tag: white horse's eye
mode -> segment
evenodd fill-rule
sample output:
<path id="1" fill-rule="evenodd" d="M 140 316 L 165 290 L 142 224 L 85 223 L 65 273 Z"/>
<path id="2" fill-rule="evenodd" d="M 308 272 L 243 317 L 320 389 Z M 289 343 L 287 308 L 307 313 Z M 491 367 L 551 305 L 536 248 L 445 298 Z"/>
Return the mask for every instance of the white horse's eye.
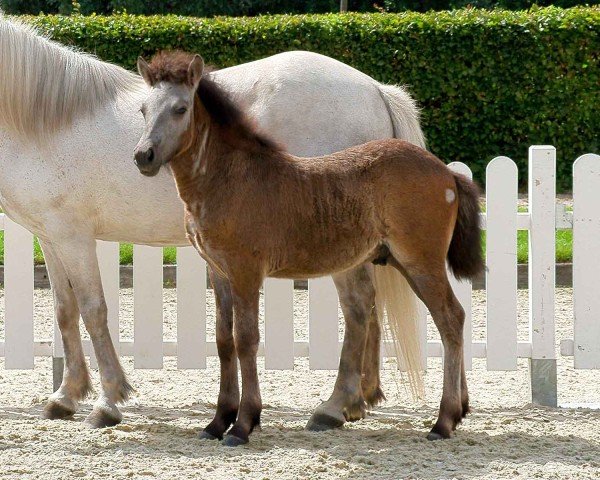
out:
<path id="1" fill-rule="evenodd" d="M 180 108 L 176 108 L 174 112 L 175 114 L 182 115 L 186 113 L 187 111 L 187 107 L 178 107 Z"/>

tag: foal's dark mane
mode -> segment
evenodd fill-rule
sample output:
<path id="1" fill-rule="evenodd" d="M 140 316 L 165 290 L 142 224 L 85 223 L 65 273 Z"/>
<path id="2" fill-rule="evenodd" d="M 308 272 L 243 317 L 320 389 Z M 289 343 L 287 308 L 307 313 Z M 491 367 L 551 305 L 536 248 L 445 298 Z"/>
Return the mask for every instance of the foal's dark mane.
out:
<path id="1" fill-rule="evenodd" d="M 207 66 L 197 89 L 196 94 L 214 124 L 220 127 L 225 140 L 242 148 L 253 150 L 281 151 L 281 149 L 273 139 L 258 130 L 253 121 L 236 105 L 225 91 L 210 78 L 207 74 L 215 69 Z M 155 55 L 149 65 L 152 84 L 162 81 L 177 84 L 188 83 L 188 67 L 194 58 L 193 54 L 181 51 L 162 51 Z"/>

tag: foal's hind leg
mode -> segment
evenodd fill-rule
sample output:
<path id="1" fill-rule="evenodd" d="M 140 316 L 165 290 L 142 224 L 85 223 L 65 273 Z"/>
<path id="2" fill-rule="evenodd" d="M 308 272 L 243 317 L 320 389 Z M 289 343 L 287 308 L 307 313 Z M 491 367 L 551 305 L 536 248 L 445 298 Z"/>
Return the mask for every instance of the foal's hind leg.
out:
<path id="1" fill-rule="evenodd" d="M 218 353 L 220 361 L 220 389 L 215 417 L 210 423 L 200 434 L 200 438 L 207 439 L 222 439 L 225 432 L 236 419 L 239 406 L 239 391 L 236 354 L 233 335 L 233 308 L 231 288 L 228 280 L 222 277 L 209 268 L 209 272 L 215 295 L 216 309 L 216 337 Z"/>
<path id="2" fill-rule="evenodd" d="M 371 266 L 363 265 L 352 270 L 333 276 L 339 296 L 346 323 L 346 330 L 341 355 L 338 375 L 332 395 L 316 409 L 307 425 L 307 429 L 316 431 L 329 429 L 341 426 L 346 421 L 353 421 L 365 418 L 366 404 L 361 385 L 362 372 L 366 341 L 367 327 L 374 303 L 375 293 L 370 270 Z"/>
<path id="3" fill-rule="evenodd" d="M 89 374 L 83 352 L 79 327 L 79 311 L 76 299 L 62 264 L 55 254 L 50 244 L 44 241 L 40 240 L 49 274 L 53 293 L 55 313 L 62 339 L 65 356 L 65 365 L 62 382 L 58 390 L 50 396 L 44 410 L 43 417 L 50 419 L 56 419 L 70 417 L 75 413 L 78 407 L 78 401 L 84 399 L 92 389 Z"/>
<path id="4" fill-rule="evenodd" d="M 463 330 L 465 315 L 464 310 L 456 298 L 448 281 L 444 261 L 413 263 L 411 258 L 397 263 L 393 260 L 391 264 L 404 273 L 415 292 L 427 306 L 440 333 L 444 349 L 444 370 L 443 391 L 438 419 L 427 438 L 432 440 L 450 437 L 452 432 L 468 411 L 468 396 L 466 390 L 466 379 L 464 375 L 463 346 Z"/>
<path id="5" fill-rule="evenodd" d="M 372 407 L 380 403 L 385 400 L 385 396 L 381 388 L 380 373 L 381 330 L 377 310 L 374 304 L 371 310 L 368 325 L 367 334 L 367 338 L 362 370 L 362 379 L 361 383 L 363 395 L 368 407 Z"/>

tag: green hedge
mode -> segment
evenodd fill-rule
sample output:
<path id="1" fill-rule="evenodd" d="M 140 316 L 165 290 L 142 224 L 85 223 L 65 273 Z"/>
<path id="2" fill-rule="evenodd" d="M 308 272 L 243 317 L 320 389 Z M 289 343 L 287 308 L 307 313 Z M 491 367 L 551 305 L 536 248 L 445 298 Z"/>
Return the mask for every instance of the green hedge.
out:
<path id="1" fill-rule="evenodd" d="M 341 60 L 384 82 L 406 84 L 423 107 L 423 125 L 430 149 L 447 161 L 461 161 L 470 165 L 477 179 L 483 182 L 486 163 L 497 154 L 509 155 L 519 164 L 521 180 L 526 179 L 527 147 L 532 144 L 552 144 L 558 148 L 558 182 L 561 189 L 571 189 L 571 162 L 580 154 L 599 151 L 600 101 L 600 7 L 564 9 L 550 7 L 528 12 L 465 10 L 433 13 L 321 15 L 199 19 L 186 17 L 90 16 L 42 16 L 26 18 L 59 41 L 76 45 L 105 59 L 132 69 L 138 55 L 150 56 L 158 49 L 180 48 L 201 53 L 207 61 L 223 68 L 288 50 L 301 49 L 319 52 Z"/>

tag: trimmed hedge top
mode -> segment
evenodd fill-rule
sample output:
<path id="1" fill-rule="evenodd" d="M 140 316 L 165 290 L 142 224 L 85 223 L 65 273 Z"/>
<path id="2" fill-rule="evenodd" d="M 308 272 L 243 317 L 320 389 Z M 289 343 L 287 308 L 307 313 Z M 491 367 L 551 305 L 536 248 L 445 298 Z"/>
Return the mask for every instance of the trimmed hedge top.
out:
<path id="1" fill-rule="evenodd" d="M 383 82 L 406 84 L 423 107 L 423 127 L 431 150 L 447 161 L 461 161 L 469 164 L 478 180 L 483 183 L 486 163 L 496 155 L 509 155 L 519 164 L 522 181 L 526 180 L 526 148 L 532 144 L 552 144 L 558 148 L 558 182 L 561 189 L 571 189 L 571 163 L 580 154 L 599 151 L 600 101 L 600 7 L 562 9 L 550 7 L 527 12 L 474 10 L 470 9 L 436 13 L 291 15 L 204 19 L 170 16 L 50 16 L 24 17 L 59 42 L 76 45 L 105 59 L 133 69 L 138 55 L 150 56 L 158 50 L 177 48 L 201 53 L 208 62 L 223 68 L 288 50 L 310 50 L 330 56 L 349 64 Z"/>

